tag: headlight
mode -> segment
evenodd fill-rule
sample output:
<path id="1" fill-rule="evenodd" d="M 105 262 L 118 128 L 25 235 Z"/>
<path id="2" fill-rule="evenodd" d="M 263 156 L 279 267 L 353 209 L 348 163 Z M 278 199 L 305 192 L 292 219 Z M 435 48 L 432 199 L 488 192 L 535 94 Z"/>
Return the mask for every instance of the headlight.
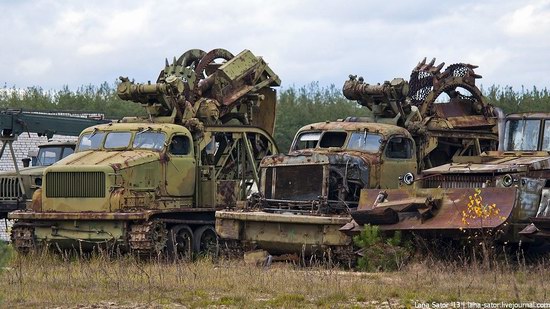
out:
<path id="1" fill-rule="evenodd" d="M 512 176 L 510 174 L 506 174 L 502 179 L 502 183 L 504 185 L 502 186 L 509 187 L 513 184 L 514 180 Z"/>
<path id="2" fill-rule="evenodd" d="M 42 178 L 40 177 L 36 177 L 34 181 L 35 185 L 40 186 L 42 185 Z"/>
<path id="3" fill-rule="evenodd" d="M 403 182 L 408 185 L 412 185 L 414 183 L 415 177 L 413 173 L 409 172 L 403 176 Z"/>

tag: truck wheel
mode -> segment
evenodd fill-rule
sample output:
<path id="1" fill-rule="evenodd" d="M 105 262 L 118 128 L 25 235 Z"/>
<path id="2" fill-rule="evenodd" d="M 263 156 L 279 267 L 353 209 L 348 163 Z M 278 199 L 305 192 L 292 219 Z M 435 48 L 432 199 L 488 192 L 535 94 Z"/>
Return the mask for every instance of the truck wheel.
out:
<path id="1" fill-rule="evenodd" d="M 212 257 L 217 257 L 218 253 L 218 236 L 213 226 L 207 225 L 199 227 L 195 230 L 194 237 L 195 235 L 194 244 L 194 252 L 200 254 L 204 254 L 208 255 Z"/>
<path id="2" fill-rule="evenodd" d="M 167 246 L 169 255 L 171 255 L 177 258 L 179 257 L 189 259 L 192 257 L 193 249 L 193 233 L 191 229 L 188 225 L 176 225 L 170 229 L 169 237 Z"/>

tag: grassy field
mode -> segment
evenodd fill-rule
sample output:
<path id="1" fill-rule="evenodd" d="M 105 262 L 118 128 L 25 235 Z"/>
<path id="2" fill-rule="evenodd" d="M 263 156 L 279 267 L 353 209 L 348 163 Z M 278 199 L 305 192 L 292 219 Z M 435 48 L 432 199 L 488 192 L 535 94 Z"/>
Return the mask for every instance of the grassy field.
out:
<path id="1" fill-rule="evenodd" d="M 291 264 L 275 263 L 268 268 L 245 265 L 242 261 L 221 261 L 214 263 L 206 259 L 192 262 L 139 261 L 129 255 L 115 260 L 99 256 L 86 259 L 70 259 L 50 254 L 39 254 L 34 256 L 14 257 L 0 273 L 0 307 L 27 307 L 97 308 L 110 307 L 124 308 L 175 307 L 350 307 L 383 307 L 387 308 L 414 307 L 415 302 L 452 302 L 456 301 L 489 302 L 549 301 L 550 289 L 546 280 L 550 273 L 545 261 L 529 266 L 519 263 L 500 262 L 490 270 L 484 270 L 475 264 L 466 266 L 453 263 L 434 262 L 428 259 L 410 263 L 399 272 L 365 273 L 346 271 L 337 268 L 317 267 L 302 268 Z"/>

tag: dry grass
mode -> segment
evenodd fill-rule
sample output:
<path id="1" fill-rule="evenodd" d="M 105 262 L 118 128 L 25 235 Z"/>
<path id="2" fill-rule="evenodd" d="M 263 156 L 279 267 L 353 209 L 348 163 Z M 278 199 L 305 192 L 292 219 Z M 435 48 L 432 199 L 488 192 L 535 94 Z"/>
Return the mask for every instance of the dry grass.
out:
<path id="1" fill-rule="evenodd" d="M 176 307 L 180 305 L 188 307 L 355 307 L 384 306 L 388 308 L 411 305 L 416 301 L 475 301 L 480 302 L 499 301 L 542 301 L 550 299 L 548 286 L 545 280 L 550 274 L 550 270 L 541 262 L 534 266 L 499 264 L 492 270 L 483 270 L 478 267 L 427 261 L 412 263 L 400 272 L 384 273 L 360 273 L 320 267 L 302 268 L 287 264 L 273 264 L 269 269 L 247 266 L 239 261 L 224 261 L 216 263 L 206 260 L 187 262 L 138 261 L 132 257 L 126 256 L 115 260 L 99 256 L 87 259 L 68 259 L 49 254 L 41 254 L 33 256 L 17 257 L 0 273 L 0 307 L 83 307 L 95 304 L 105 307 Z"/>

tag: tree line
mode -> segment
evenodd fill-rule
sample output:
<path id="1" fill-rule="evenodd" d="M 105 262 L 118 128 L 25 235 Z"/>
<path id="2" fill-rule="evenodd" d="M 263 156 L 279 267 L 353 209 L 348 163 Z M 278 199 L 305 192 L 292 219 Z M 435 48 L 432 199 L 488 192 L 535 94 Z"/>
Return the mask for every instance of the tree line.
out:
<path id="1" fill-rule="evenodd" d="M 99 113 L 105 114 L 107 118 L 113 119 L 117 119 L 127 116 L 145 115 L 142 107 L 138 104 L 119 99 L 116 93 L 116 86 L 105 82 L 98 86 L 92 85 L 81 86 L 75 90 L 71 90 L 66 86 L 59 90 L 46 90 L 40 87 L 29 87 L 25 89 L 10 88 L 6 87 L 0 90 L 0 109 L 19 109 L 31 111 L 65 111 Z"/>
<path id="2" fill-rule="evenodd" d="M 64 87 L 60 90 L 45 90 L 39 87 L 30 87 L 24 90 L 5 87 L 0 90 L 0 108 L 48 111 L 70 111 L 103 113 L 108 118 L 116 119 L 126 116 L 144 115 L 143 109 L 137 104 L 119 99 L 116 93 L 116 86 L 106 82 L 98 86 L 90 85 L 82 86 L 75 90 Z M 278 90 L 278 99 L 277 116 L 274 137 L 278 143 L 281 150 L 287 150 L 297 130 L 308 123 L 339 119 L 349 116 L 364 116 L 366 111 L 355 102 L 347 100 L 342 94 L 340 88 L 334 85 L 321 86 L 317 81 L 304 86 L 290 86 Z M 543 112 L 550 112 L 550 93 L 546 88 L 542 89 L 537 88 L 516 90 L 509 86 L 503 87 L 494 85 L 482 90 L 488 102 L 503 109 L 506 113 L 534 111 Z"/>

